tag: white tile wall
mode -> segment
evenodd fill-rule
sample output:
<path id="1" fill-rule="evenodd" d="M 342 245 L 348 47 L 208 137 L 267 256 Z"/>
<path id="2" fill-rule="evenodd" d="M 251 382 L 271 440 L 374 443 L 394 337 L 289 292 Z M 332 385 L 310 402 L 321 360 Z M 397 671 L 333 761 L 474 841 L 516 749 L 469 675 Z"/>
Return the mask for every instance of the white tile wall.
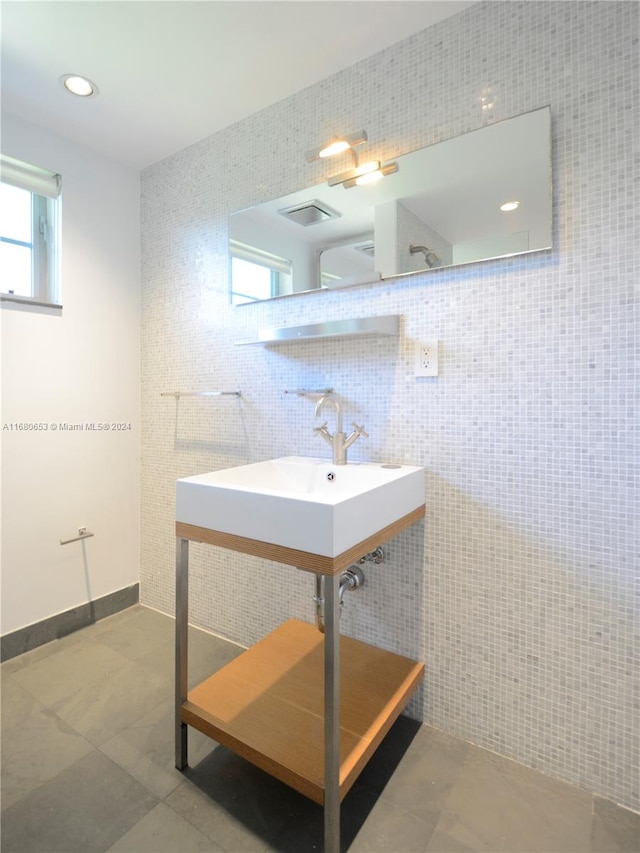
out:
<path id="1" fill-rule="evenodd" d="M 344 605 L 343 629 L 367 641 L 425 659 L 428 670 L 424 689 L 411 705 L 412 714 L 453 733 L 638 810 L 639 803 L 638 564 L 637 366 L 638 196 L 638 6 L 633 2 L 551 2 L 483 2 L 146 170 L 143 175 L 143 410 L 142 595 L 144 602 L 171 613 L 173 606 L 173 490 L 176 477 L 286 454 L 324 455 L 328 448 L 311 434 L 314 418 L 310 402 L 282 393 L 286 388 L 334 386 L 344 401 L 347 421 L 365 422 L 371 438 L 354 446 L 351 458 L 402 461 L 426 466 L 427 520 L 387 543 L 387 564 L 367 570 L 367 586 Z M 320 181 L 326 165 L 305 163 L 304 152 L 339 130 L 368 129 L 370 153 L 384 159 L 547 104 L 553 109 L 554 251 L 434 272 L 394 281 L 231 309 L 227 301 L 227 214 Z M 195 622 L 248 645 L 291 614 L 312 621 L 312 577 L 265 561 L 192 545 L 191 613 Z M 292 343 L 272 349 L 233 346 L 263 326 L 389 313 L 403 315 L 401 338 Z M 440 378 L 417 381 L 412 374 L 412 341 L 438 337 L 442 342 Z M 160 391 L 241 388 L 244 398 L 173 401 Z M 491 114 L 482 113 L 479 99 L 489 87 L 495 102 Z"/>

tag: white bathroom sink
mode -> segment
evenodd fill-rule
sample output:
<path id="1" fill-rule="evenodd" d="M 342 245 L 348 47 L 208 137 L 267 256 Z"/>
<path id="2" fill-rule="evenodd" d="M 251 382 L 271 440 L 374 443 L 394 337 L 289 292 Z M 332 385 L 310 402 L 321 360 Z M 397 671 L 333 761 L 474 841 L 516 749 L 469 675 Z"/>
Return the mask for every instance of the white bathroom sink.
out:
<path id="1" fill-rule="evenodd" d="M 425 501 L 423 468 L 404 465 L 373 463 L 350 463 L 338 466 L 324 459 L 291 456 L 179 479 L 176 484 L 176 521 L 191 525 L 320 555 L 336 557 L 422 506 Z"/>

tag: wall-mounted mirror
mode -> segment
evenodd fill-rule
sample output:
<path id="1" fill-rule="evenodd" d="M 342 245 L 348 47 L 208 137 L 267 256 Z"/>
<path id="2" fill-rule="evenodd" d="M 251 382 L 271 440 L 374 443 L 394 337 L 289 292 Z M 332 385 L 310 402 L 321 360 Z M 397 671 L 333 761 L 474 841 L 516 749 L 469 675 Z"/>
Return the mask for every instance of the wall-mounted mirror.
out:
<path id="1" fill-rule="evenodd" d="M 327 182 L 230 215 L 229 229 L 231 265 L 231 302 L 238 304 L 324 288 L 342 287 L 369 281 L 551 248 L 551 169 L 550 108 L 546 107 L 395 158 L 399 169 L 375 184 L 346 189 L 341 185 L 330 187 Z"/>

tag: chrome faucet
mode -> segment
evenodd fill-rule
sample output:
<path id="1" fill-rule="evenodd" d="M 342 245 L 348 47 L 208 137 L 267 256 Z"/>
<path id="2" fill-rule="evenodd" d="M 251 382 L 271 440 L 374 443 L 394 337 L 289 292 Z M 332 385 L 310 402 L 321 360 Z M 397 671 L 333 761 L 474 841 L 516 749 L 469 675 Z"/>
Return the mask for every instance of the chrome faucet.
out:
<path id="1" fill-rule="evenodd" d="M 324 394 L 317 402 L 314 415 L 318 417 L 323 408 L 327 405 L 332 405 L 336 413 L 336 432 L 332 435 L 327 428 L 327 420 L 319 427 L 314 428 L 314 435 L 319 435 L 332 447 L 333 455 L 333 464 L 342 465 L 347 463 L 347 450 L 360 436 L 369 437 L 362 426 L 352 423 L 353 431 L 346 437 L 343 431 L 342 410 L 338 400 L 329 394 Z"/>

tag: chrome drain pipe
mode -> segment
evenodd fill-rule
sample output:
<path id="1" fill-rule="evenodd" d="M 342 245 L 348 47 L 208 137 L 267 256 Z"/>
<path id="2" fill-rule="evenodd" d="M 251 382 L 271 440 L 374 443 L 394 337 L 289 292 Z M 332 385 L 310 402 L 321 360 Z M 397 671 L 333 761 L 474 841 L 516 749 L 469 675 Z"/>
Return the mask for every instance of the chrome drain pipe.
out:
<path id="1" fill-rule="evenodd" d="M 365 583 L 365 577 L 363 571 L 359 566 L 354 565 L 343 571 L 340 577 L 339 588 L 339 602 L 340 608 L 342 608 L 344 595 L 347 591 L 356 591 Z M 325 603 L 324 590 L 325 576 L 316 572 L 315 579 L 315 595 L 312 597 L 316 607 L 316 626 L 321 633 L 324 633 L 324 607 Z"/>

